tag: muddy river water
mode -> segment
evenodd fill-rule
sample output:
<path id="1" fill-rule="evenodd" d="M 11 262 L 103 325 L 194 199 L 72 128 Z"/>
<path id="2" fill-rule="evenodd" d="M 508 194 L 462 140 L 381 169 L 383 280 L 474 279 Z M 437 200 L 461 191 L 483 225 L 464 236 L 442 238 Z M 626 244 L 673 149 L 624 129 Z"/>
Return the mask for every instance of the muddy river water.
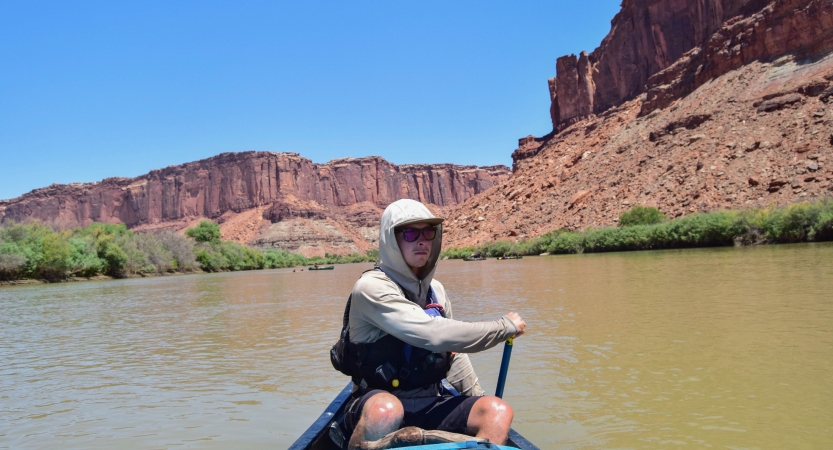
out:
<path id="1" fill-rule="evenodd" d="M 516 408 L 515 428 L 544 449 L 659 448 L 833 448 L 833 244 L 802 244 L 759 247 L 532 257 L 517 261 L 442 261 L 437 276 L 449 291 L 458 320 L 491 320 L 514 309 L 527 319 L 529 333 L 516 341 L 504 397 Z M 327 351 L 337 335 L 344 304 L 352 284 L 370 264 L 352 264 L 321 272 L 261 271 L 0 288 L 0 448 L 286 448 L 310 424 L 348 380 L 330 367 Z M 501 349 L 471 355 L 483 387 L 494 391 Z"/>

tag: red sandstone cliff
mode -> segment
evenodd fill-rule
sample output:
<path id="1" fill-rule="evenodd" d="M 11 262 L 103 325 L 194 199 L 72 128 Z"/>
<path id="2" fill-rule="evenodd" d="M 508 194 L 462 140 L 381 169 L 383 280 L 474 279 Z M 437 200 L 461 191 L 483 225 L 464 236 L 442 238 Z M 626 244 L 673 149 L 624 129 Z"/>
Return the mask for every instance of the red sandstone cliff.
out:
<path id="1" fill-rule="evenodd" d="M 668 106 L 716 77 L 755 61 L 766 62 L 789 53 L 800 59 L 812 59 L 829 53 L 833 48 L 833 2 L 826 0 L 706 0 L 695 2 L 675 0 L 625 0 L 620 11 L 611 22 L 611 31 L 592 53 L 581 52 L 580 56 L 570 55 L 559 57 L 556 64 L 557 76 L 548 80 L 551 104 L 550 110 L 553 132 L 541 138 L 526 137 L 520 140 L 518 149 L 513 153 L 514 169 L 519 161 L 536 155 L 542 144 L 571 125 L 617 107 L 640 96 L 640 116 Z"/>
<path id="2" fill-rule="evenodd" d="M 735 17 L 747 17 L 763 9 L 770 2 L 759 0 L 623 0 L 621 11 L 611 20 L 611 30 L 597 49 L 589 54 L 582 52 L 580 56 L 570 55 L 557 58 L 556 77 L 549 82 L 552 103 L 551 114 L 554 129 L 558 130 L 592 114 L 597 114 L 634 98 L 643 92 L 651 76 L 667 68 L 690 50 L 706 43 L 725 22 Z M 789 30 L 778 30 L 775 34 L 787 35 Z M 769 54 L 773 54 L 775 49 L 770 49 Z"/>
<path id="3" fill-rule="evenodd" d="M 810 61 L 833 50 L 833 2 L 821 0 L 812 1 L 802 0 L 781 0 L 769 4 L 748 17 L 738 16 L 728 21 L 703 44 L 685 53 L 671 66 L 651 76 L 647 81 L 646 89 L 647 93 L 646 100 L 642 105 L 641 114 L 646 114 L 658 108 L 664 108 L 674 101 L 687 95 L 710 80 L 754 61 L 767 61 L 789 53 L 799 60 Z"/>
<path id="4" fill-rule="evenodd" d="M 212 158 L 157 170 L 135 178 L 109 178 L 96 183 L 57 185 L 35 190 L 15 199 L 0 202 L 0 221 L 36 219 L 71 226 L 85 225 L 95 221 L 126 224 L 132 228 L 181 228 L 201 218 L 218 219 L 229 230 L 223 230 L 225 237 L 248 243 L 259 243 L 263 246 L 286 247 L 274 244 L 289 235 L 268 231 L 269 225 L 291 220 L 332 222 L 343 229 L 309 234 L 305 240 L 310 248 L 347 232 L 344 251 L 359 251 L 375 239 L 374 234 L 350 236 L 349 222 L 360 222 L 357 226 L 373 228 L 378 225 L 381 208 L 400 198 L 416 199 L 440 209 L 454 206 L 508 178 L 510 171 L 506 166 L 477 167 L 447 164 L 405 165 L 397 166 L 379 157 L 353 158 L 334 160 L 324 164 L 317 164 L 295 153 L 244 152 L 221 154 Z M 290 246 L 289 250 L 300 250 L 298 246 Z M 264 234 L 271 235 L 272 239 L 265 239 Z"/>
<path id="5" fill-rule="evenodd" d="M 611 32 L 593 53 L 558 58 L 556 78 L 549 81 L 554 131 L 542 138 L 524 137 L 513 155 L 513 175 L 507 182 L 465 202 L 450 215 L 445 242 L 454 247 L 500 239 L 539 235 L 563 227 L 571 229 L 614 225 L 620 213 L 637 204 L 657 207 L 672 218 L 700 211 L 781 205 L 832 195 L 833 187 L 833 36 L 833 3 L 829 0 L 731 1 L 705 0 L 696 2 L 626 0 L 612 23 Z"/>

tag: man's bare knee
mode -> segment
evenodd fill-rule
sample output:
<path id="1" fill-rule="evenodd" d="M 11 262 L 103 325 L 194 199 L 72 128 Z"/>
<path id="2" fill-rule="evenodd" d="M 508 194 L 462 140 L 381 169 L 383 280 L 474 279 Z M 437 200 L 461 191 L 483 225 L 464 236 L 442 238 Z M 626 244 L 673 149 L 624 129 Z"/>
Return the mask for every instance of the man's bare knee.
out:
<path id="1" fill-rule="evenodd" d="M 351 437 L 349 448 L 359 448 L 362 441 L 375 441 L 398 429 L 404 417 L 404 409 L 400 401 L 394 396 L 388 393 L 379 393 L 370 397 L 363 406 L 360 418 Z"/>
<path id="2" fill-rule="evenodd" d="M 382 428 L 389 429 L 393 427 L 397 429 L 404 416 L 404 410 L 400 401 L 394 396 L 388 393 L 379 393 L 368 399 L 363 408 L 362 413 L 362 420 L 365 420 L 367 425 L 376 424 Z"/>
<path id="3" fill-rule="evenodd" d="M 472 407 L 469 416 L 467 424 L 469 433 L 479 437 L 484 437 L 488 438 L 495 443 L 502 444 L 506 442 L 511 425 L 514 416 L 514 412 L 510 405 L 498 397 L 489 396 L 479 398 Z"/>

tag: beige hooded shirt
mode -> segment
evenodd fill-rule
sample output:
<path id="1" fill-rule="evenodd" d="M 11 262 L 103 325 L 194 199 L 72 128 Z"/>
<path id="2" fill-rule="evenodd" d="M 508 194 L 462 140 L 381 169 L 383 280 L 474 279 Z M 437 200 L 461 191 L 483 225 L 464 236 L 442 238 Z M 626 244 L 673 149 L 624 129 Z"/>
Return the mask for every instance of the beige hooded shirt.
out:
<path id="1" fill-rule="evenodd" d="M 463 395 L 475 396 L 484 395 L 470 361 L 466 353 L 474 353 L 494 347 L 517 333 L 516 327 L 507 316 L 493 322 L 466 322 L 454 320 L 452 307 L 442 283 L 433 279 L 441 249 L 442 235 L 442 224 L 437 225 L 438 232 L 432 243 L 432 249 L 427 263 L 416 277 L 407 265 L 398 246 L 394 233 L 394 228 L 401 225 L 426 221 L 441 222 L 422 204 L 413 200 L 403 199 L 388 205 L 382 216 L 380 229 L 379 254 L 381 271 L 376 270 L 365 272 L 354 285 L 349 320 L 351 342 L 371 343 L 389 334 L 413 346 L 437 352 L 456 352 L 446 378 Z M 424 312 L 428 297 L 429 286 L 433 289 L 436 302 L 444 307 L 446 318 L 432 317 Z M 404 398 L 416 395 L 425 395 L 424 390 L 410 391 L 397 390 L 393 394 Z"/>

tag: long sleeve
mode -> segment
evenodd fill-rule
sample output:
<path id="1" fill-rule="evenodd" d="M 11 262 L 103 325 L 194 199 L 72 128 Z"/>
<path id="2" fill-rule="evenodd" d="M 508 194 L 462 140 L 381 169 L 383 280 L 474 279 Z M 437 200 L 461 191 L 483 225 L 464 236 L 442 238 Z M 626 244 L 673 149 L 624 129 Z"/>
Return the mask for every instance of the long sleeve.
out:
<path id="1" fill-rule="evenodd" d="M 354 287 L 350 317 L 350 327 L 351 339 L 355 342 L 374 342 L 388 333 L 413 346 L 437 352 L 449 352 L 472 353 L 492 348 L 517 333 L 516 327 L 506 315 L 497 321 L 483 322 L 464 322 L 446 318 L 434 318 L 428 315 L 416 304 L 406 298 L 396 284 L 382 274 L 368 273 L 359 280 Z M 441 304 L 448 304 L 444 290 L 437 282 L 439 289 L 434 289 Z"/>
<path id="2" fill-rule="evenodd" d="M 457 353 L 453 357 L 451 366 L 446 377 L 447 381 L 460 393 L 467 396 L 481 396 L 486 394 L 480 385 L 469 358 L 467 354 Z"/>
<path id="3" fill-rule="evenodd" d="M 456 353 L 453 357 L 451 365 L 447 373 L 447 381 L 459 392 L 463 395 L 470 396 L 480 396 L 485 395 L 485 392 L 479 384 L 479 380 L 475 372 L 468 355 L 463 353 Z M 451 301 L 441 284 L 437 285 L 435 290 L 440 291 L 446 302 L 445 309 L 447 318 L 453 319 L 453 310 Z"/>

